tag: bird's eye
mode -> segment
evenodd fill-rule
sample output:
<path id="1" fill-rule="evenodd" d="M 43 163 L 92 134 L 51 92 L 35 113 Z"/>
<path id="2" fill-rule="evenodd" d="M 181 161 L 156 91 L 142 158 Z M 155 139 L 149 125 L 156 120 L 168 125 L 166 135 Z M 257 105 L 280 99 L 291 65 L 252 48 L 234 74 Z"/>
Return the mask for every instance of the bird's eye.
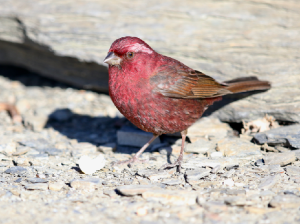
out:
<path id="1" fill-rule="evenodd" d="M 134 54 L 133 52 L 128 52 L 127 54 L 127 58 L 129 58 L 129 59 L 133 58 Z"/>

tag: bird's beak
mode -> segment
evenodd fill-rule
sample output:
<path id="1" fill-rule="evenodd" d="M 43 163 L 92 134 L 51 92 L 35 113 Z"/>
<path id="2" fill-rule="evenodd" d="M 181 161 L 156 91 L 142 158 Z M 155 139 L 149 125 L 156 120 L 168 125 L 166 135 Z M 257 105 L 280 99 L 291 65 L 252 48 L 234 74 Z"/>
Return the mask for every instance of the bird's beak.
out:
<path id="1" fill-rule="evenodd" d="M 104 58 L 104 63 L 106 63 L 110 65 L 120 65 L 121 61 L 121 58 L 117 56 L 117 55 L 112 52 L 109 52 L 105 59 Z"/>

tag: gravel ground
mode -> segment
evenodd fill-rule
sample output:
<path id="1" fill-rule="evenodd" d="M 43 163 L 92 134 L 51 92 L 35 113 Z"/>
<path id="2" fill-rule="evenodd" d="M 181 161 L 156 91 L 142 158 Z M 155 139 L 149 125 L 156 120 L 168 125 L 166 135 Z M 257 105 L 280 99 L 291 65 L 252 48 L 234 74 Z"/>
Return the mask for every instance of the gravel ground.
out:
<path id="1" fill-rule="evenodd" d="M 0 223 L 139 223 L 143 224 L 162 223 L 300 223 L 300 161 L 300 155 L 297 144 L 298 140 L 294 140 L 295 148 L 283 141 L 265 142 L 263 146 L 252 143 L 253 136 L 244 134 L 240 136 L 230 126 L 211 117 L 203 118 L 190 129 L 182 173 L 176 173 L 175 169 L 160 171 L 157 169 L 168 161 L 174 161 L 180 150 L 180 138 L 173 136 L 164 136 L 141 156 L 147 162 L 131 165 L 112 166 L 111 162 L 130 158 L 139 148 L 138 138 L 151 136 L 134 128 L 116 109 L 107 95 L 73 88 L 38 76 L 24 70 L 7 66 L 0 66 L 0 101 L 15 103 L 24 120 L 22 124 L 14 124 L 6 111 L 0 112 Z M 92 174 L 83 174 L 78 165 L 78 160 L 84 155 L 94 158 L 104 157 L 106 162 L 103 168 Z"/>

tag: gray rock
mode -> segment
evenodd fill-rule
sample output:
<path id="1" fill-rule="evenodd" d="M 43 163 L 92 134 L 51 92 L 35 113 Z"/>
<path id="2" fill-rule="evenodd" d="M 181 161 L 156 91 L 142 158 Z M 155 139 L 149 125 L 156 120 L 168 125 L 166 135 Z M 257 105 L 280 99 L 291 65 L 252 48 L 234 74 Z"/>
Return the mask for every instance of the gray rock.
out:
<path id="1" fill-rule="evenodd" d="M 93 180 L 85 179 L 75 179 L 70 182 L 71 187 L 77 190 L 95 190 L 95 189 L 100 187 L 100 185 Z"/>
<path id="2" fill-rule="evenodd" d="M 40 178 L 28 178 L 26 179 L 28 182 L 35 183 L 47 183 L 48 181 L 48 180 Z"/>
<path id="3" fill-rule="evenodd" d="M 160 179 L 168 178 L 175 172 L 172 170 L 168 170 L 170 171 L 164 170 L 160 171 L 152 170 L 140 170 L 136 173 L 140 176 L 150 179 L 152 181 L 158 181 Z"/>
<path id="4" fill-rule="evenodd" d="M 225 203 L 230 205 L 237 206 L 242 206 L 249 205 L 249 203 L 246 199 L 245 197 L 235 196 L 233 197 L 229 197 L 225 198 Z"/>
<path id="5" fill-rule="evenodd" d="M 182 167 L 186 169 L 193 169 L 197 168 L 206 167 L 214 168 L 218 166 L 228 168 L 238 167 L 240 165 L 238 164 L 243 162 L 242 161 L 238 159 L 228 157 L 226 158 L 219 158 L 215 159 L 203 158 L 194 158 L 189 160 L 182 164 Z"/>
<path id="6" fill-rule="evenodd" d="M 212 201 L 201 203 L 199 202 L 201 201 L 199 197 L 201 196 L 198 196 L 197 201 L 197 203 L 204 207 L 204 208 L 210 212 L 218 214 L 219 213 L 226 212 L 228 210 L 226 204 L 222 201 Z"/>
<path id="7" fill-rule="evenodd" d="M 273 198 L 270 202 L 270 206 L 274 207 L 285 208 L 296 208 L 300 207 L 300 197 L 297 196 L 292 194 L 289 194 L 285 195 L 278 195 Z"/>
<path id="8" fill-rule="evenodd" d="M 48 184 L 44 183 L 37 183 L 35 184 L 31 184 L 25 185 L 25 189 L 30 190 L 41 190 L 45 191 L 43 190 L 48 190 Z"/>
<path id="9" fill-rule="evenodd" d="M 277 165 L 269 165 L 268 167 L 269 171 L 271 174 L 276 173 L 283 173 L 284 171 L 284 170 L 280 165 L 276 164 Z"/>
<path id="10" fill-rule="evenodd" d="M 160 189 L 162 190 L 150 190 L 143 193 L 142 192 L 142 197 L 149 201 L 156 201 L 160 202 L 164 204 L 179 205 L 194 205 L 196 202 L 197 195 L 191 192 L 187 191 L 182 191 L 166 190 Z"/>
<path id="11" fill-rule="evenodd" d="M 269 153 L 263 157 L 264 163 L 267 165 L 277 165 L 284 166 L 289 164 L 295 161 L 296 160 L 295 153 L 293 152 L 289 152 L 285 153 Z"/>
<path id="12" fill-rule="evenodd" d="M 189 170 L 185 172 L 185 177 L 188 183 L 189 182 L 194 180 L 198 180 L 209 175 L 210 171 L 210 169 L 200 168 L 193 170 Z"/>
<path id="13" fill-rule="evenodd" d="M 216 145 L 217 144 L 204 138 L 199 138 L 198 140 L 192 143 L 187 144 L 185 150 L 185 152 L 194 153 L 201 153 L 203 154 L 209 151 L 214 149 Z"/>
<path id="14" fill-rule="evenodd" d="M 117 191 L 118 192 L 123 195 L 128 196 L 140 195 L 145 192 L 151 190 L 155 189 L 158 187 L 154 185 L 124 185 L 126 186 L 121 186 L 116 189 Z"/>
<path id="15" fill-rule="evenodd" d="M 25 146 L 36 149 L 40 149 L 51 148 L 52 146 L 48 141 L 42 138 L 37 138 L 39 139 L 23 140 L 19 141 L 19 143 Z"/>
<path id="16" fill-rule="evenodd" d="M 272 129 L 268 131 L 256 134 L 254 138 L 259 144 L 263 144 L 266 143 L 270 145 L 283 145 L 287 147 L 290 147 L 298 149 L 300 148 L 300 125 L 296 123 L 296 125 L 285 126 L 280 128 Z"/>
<path id="17" fill-rule="evenodd" d="M 134 128 L 128 127 L 127 128 L 123 128 L 123 129 L 118 131 L 117 134 L 118 144 L 121 145 L 133 146 L 137 147 L 141 147 L 145 145 L 153 136 L 153 134 L 151 133 L 145 132 L 141 130 Z M 159 144 L 160 142 L 159 138 L 156 138 L 153 142 L 152 144 Z"/>
<path id="18" fill-rule="evenodd" d="M 294 166 L 286 166 L 285 169 L 288 175 L 291 176 L 300 176 L 300 167 Z"/>
<path id="19" fill-rule="evenodd" d="M 269 176 L 262 179 L 260 185 L 259 183 L 258 188 L 264 189 L 268 189 L 272 188 L 280 179 L 280 176 L 279 175 L 275 175 L 273 176 Z"/>
<path id="20" fill-rule="evenodd" d="M 258 157 L 262 155 L 260 149 L 261 148 L 256 145 L 255 145 L 244 139 L 234 138 L 225 138 L 217 142 L 217 150 L 223 153 L 223 155 L 227 156 L 250 157 L 254 157 L 258 156 Z"/>
<path id="21" fill-rule="evenodd" d="M 22 176 L 26 174 L 27 170 L 26 168 L 18 166 L 14 166 L 16 167 L 12 167 L 4 171 L 4 173 L 9 174 L 13 174 L 22 175 Z"/>
<path id="22" fill-rule="evenodd" d="M 178 185 L 183 183 L 184 182 L 180 179 L 176 179 L 172 178 L 174 179 L 166 179 L 161 182 L 163 184 L 173 186 L 174 185 Z"/>

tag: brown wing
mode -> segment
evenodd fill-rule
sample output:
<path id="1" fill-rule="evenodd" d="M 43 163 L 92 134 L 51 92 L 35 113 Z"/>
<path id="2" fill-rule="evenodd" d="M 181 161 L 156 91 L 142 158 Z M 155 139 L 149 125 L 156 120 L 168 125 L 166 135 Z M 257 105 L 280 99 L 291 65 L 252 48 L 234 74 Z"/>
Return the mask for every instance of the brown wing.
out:
<path id="1" fill-rule="evenodd" d="M 216 97 L 233 93 L 226 89 L 226 84 L 221 84 L 216 81 L 212 78 L 198 71 L 190 69 L 186 67 L 180 66 L 176 66 L 162 65 L 157 71 L 155 75 L 151 77 L 150 81 L 156 86 L 155 90 L 159 92 L 163 95 L 167 97 L 182 98 L 209 98 Z"/>

